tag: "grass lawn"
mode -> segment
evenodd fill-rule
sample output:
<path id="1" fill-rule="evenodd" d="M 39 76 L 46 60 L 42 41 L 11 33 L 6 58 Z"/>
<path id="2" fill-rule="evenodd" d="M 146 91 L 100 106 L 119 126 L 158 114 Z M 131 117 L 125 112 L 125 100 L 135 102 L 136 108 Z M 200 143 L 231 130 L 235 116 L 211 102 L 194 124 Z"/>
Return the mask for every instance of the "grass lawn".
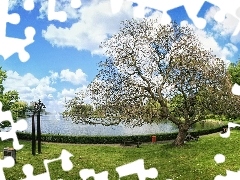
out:
<path id="1" fill-rule="evenodd" d="M 198 180 L 207 180 L 214 179 L 215 176 L 219 174 L 226 175 L 226 169 L 236 171 L 240 169 L 240 155 L 239 150 L 240 130 L 231 130 L 231 135 L 228 139 L 221 138 L 219 134 L 214 134 L 200 137 L 199 141 L 191 142 L 182 147 L 173 147 L 166 143 L 164 144 L 159 143 L 153 144 L 142 144 L 140 148 L 132 147 L 123 147 L 119 145 L 76 145 L 64 144 L 42 143 L 42 154 L 34 156 L 31 155 L 31 142 L 23 141 L 19 140 L 21 144 L 24 144 L 24 148 L 17 152 L 17 163 L 13 168 L 5 169 L 4 170 L 6 178 L 11 180 L 24 178 L 25 177 L 22 171 L 22 166 L 28 163 L 32 164 L 34 168 L 34 174 L 44 173 L 45 171 L 43 164 L 43 159 L 51 159 L 58 158 L 62 150 L 65 149 L 74 155 L 71 159 L 74 165 L 73 169 L 65 173 L 61 168 L 61 163 L 60 161 L 49 164 L 51 180 L 59 179 L 74 180 L 80 179 L 79 172 L 81 169 L 90 168 L 94 168 L 96 173 L 107 170 L 109 173 L 109 179 L 112 180 L 118 179 L 118 175 L 115 169 L 117 167 L 140 159 L 144 159 L 146 169 L 154 167 L 158 170 L 158 179 L 164 180 L 169 179 Z M 225 155 L 226 161 L 221 164 L 216 164 L 214 160 L 214 156 L 219 153 Z M 6 142 L 4 141 L 0 143 L 0 149 L 12 146 L 11 142 Z M 139 178 L 135 175 L 131 175 L 120 179 L 123 180 L 134 180 Z M 2 157 L 2 151 L 0 155 Z"/>

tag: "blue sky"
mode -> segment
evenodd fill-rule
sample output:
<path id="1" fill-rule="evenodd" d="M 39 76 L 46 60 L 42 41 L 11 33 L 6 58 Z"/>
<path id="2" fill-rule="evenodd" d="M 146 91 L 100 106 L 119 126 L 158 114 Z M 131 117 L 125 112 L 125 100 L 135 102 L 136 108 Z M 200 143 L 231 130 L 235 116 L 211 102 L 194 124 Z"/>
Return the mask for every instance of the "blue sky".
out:
<path id="1" fill-rule="evenodd" d="M 87 85 L 91 82 L 97 73 L 97 63 L 106 58 L 99 48 L 100 43 L 108 36 L 118 32 L 120 21 L 133 18 L 137 18 L 134 13 L 134 8 L 137 8 L 136 4 L 128 0 L 124 0 L 120 11 L 116 13 L 112 13 L 110 0 L 102 0 L 82 1 L 80 8 L 71 8 L 70 4 L 70 0 L 57 0 L 56 11 L 65 11 L 67 14 L 67 19 L 64 23 L 57 20 L 49 21 L 47 12 L 48 0 L 35 0 L 35 8 L 31 11 L 26 11 L 22 6 L 22 1 L 18 0 L 11 0 L 11 4 L 9 4 L 9 13 L 18 13 L 21 18 L 20 23 L 16 25 L 7 23 L 6 35 L 10 37 L 25 39 L 24 30 L 27 26 L 31 26 L 35 28 L 36 32 L 33 43 L 26 47 L 26 51 L 30 53 L 30 59 L 22 63 L 16 53 L 5 60 L 1 55 L 0 57 L 0 66 L 7 71 L 8 79 L 4 82 L 5 90 L 11 90 L 15 89 L 19 92 L 21 100 L 28 102 L 34 101 L 41 99 L 46 106 L 48 111 L 62 111 L 65 99 L 70 99 L 79 91 L 85 89 Z M 235 17 L 229 14 L 226 15 L 226 19 L 221 23 L 217 23 L 213 18 L 218 9 L 210 3 L 205 2 L 198 13 L 198 16 L 204 18 L 207 22 L 207 26 L 203 29 L 198 29 L 188 16 L 186 9 L 182 6 L 169 10 L 168 14 L 179 23 L 187 23 L 195 29 L 196 33 L 207 49 L 211 48 L 216 55 L 228 62 L 236 62 L 239 56 L 238 52 L 240 39 L 239 36 L 231 36 L 239 20 Z M 145 11 L 148 18 L 161 18 L 163 12 L 156 10 L 150 10 L 148 7 Z"/>

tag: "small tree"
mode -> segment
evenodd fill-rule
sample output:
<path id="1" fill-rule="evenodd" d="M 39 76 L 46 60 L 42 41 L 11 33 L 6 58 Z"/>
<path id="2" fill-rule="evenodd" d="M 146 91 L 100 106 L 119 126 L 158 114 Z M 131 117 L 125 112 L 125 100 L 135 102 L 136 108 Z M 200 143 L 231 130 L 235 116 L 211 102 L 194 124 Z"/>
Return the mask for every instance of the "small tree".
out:
<path id="1" fill-rule="evenodd" d="M 145 20 L 129 20 L 122 23 L 122 27 L 118 33 L 102 43 L 101 47 L 105 50 L 105 55 L 109 58 L 99 63 L 100 69 L 99 73 L 94 80 L 89 86 L 89 94 L 95 106 L 102 107 L 106 113 L 104 117 L 100 118 L 81 118 L 81 122 L 86 122 L 94 124 L 98 123 L 108 125 L 123 123 L 133 126 L 139 126 L 145 123 L 150 123 L 162 120 L 169 120 L 178 126 L 179 130 L 176 140 L 174 141 L 174 145 L 182 145 L 189 128 L 195 123 L 205 119 L 209 113 L 223 114 L 233 110 L 228 104 L 231 97 L 230 85 L 224 62 L 220 59 L 213 55 L 211 51 L 204 49 L 194 32 L 191 28 L 187 26 L 181 27 L 177 24 L 173 22 L 167 25 L 158 25 L 156 21 L 144 19 Z M 76 121 L 79 116 L 68 114 L 68 117 L 74 117 Z M 148 112 L 154 113 L 154 118 Z M 70 106 L 67 105 L 67 111 Z"/>
<path id="2" fill-rule="evenodd" d="M 7 75 L 6 71 L 2 70 L 2 67 L 0 67 L 0 101 L 1 101 L 3 106 L 2 107 L 2 111 L 5 111 L 10 110 L 12 114 L 13 119 L 16 121 L 18 117 L 22 116 L 25 112 L 26 110 L 26 104 L 23 102 L 19 102 L 19 95 L 17 91 L 16 90 L 4 91 L 3 81 L 5 81 L 7 77 Z M 1 129 L 2 128 L 3 128 L 10 125 L 11 124 L 7 121 L 5 121 L 0 124 Z"/>
<path id="3" fill-rule="evenodd" d="M 239 85 L 240 85 L 240 62 L 239 60 L 235 63 L 230 63 L 229 68 L 228 66 L 228 71 L 231 77 L 231 80 L 233 84 L 236 83 Z"/>

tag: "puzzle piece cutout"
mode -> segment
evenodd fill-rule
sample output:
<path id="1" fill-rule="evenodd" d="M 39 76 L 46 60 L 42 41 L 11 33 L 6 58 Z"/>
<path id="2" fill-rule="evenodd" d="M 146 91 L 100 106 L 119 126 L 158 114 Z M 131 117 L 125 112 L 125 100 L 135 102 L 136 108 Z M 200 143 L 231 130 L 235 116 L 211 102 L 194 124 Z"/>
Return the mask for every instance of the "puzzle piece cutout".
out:
<path id="1" fill-rule="evenodd" d="M 34 9 L 34 0 L 25 0 L 24 2 L 24 6 L 23 6 L 25 10 L 30 11 Z"/>
<path id="2" fill-rule="evenodd" d="M 226 176 L 218 175 L 213 179 L 216 180 L 230 180 L 239 179 L 240 177 L 240 171 L 234 172 L 235 171 L 226 170 Z M 223 138 L 227 138 L 231 136 L 230 135 L 231 128 L 240 127 L 240 125 L 235 123 L 229 122 L 228 125 L 227 131 L 224 133 L 219 135 Z M 238 84 L 234 84 L 232 87 L 232 93 L 235 95 L 240 95 L 240 86 Z M 214 158 L 217 163 L 223 163 L 225 160 L 225 156 L 221 154 L 217 154 Z"/>
<path id="3" fill-rule="evenodd" d="M 202 29 L 206 26 L 206 19 L 196 16 L 205 2 L 211 3 L 220 8 L 220 9 L 216 14 L 214 18 L 219 23 L 223 21 L 226 14 L 231 14 L 239 21 L 233 33 L 233 37 L 234 36 L 238 35 L 240 31 L 240 1 L 230 0 L 226 5 L 225 1 L 215 0 L 207 0 L 209 1 L 201 0 L 196 1 L 188 0 L 169 1 L 163 0 L 127 0 L 137 4 L 134 8 L 134 18 L 143 18 L 145 15 L 145 8 L 151 8 L 162 12 L 162 16 L 161 23 L 166 24 L 170 23 L 171 19 L 167 12 L 172 9 L 182 6 L 184 7 L 189 17 L 197 28 Z M 34 27 L 25 27 L 25 35 L 26 39 L 20 39 L 16 38 L 6 37 L 6 25 L 8 22 L 12 24 L 18 24 L 20 20 L 19 14 L 8 14 L 8 5 L 9 0 L 1 0 L 0 5 L 0 54 L 6 59 L 12 55 L 17 52 L 20 60 L 25 63 L 30 57 L 29 53 L 25 51 L 25 47 L 34 42 L 33 38 L 36 33 Z M 67 13 L 64 11 L 55 11 L 56 4 L 56 0 L 48 0 L 48 20 L 57 20 L 63 22 L 67 20 Z M 124 0 L 110 0 L 113 14 L 119 12 Z M 32 10 L 34 7 L 34 0 L 24 0 L 24 9 L 28 11 Z M 81 0 L 71 0 L 71 8 L 78 8 L 82 5 Z"/>
<path id="4" fill-rule="evenodd" d="M 56 0 L 48 0 L 48 19 L 49 21 L 53 20 L 57 20 L 61 22 L 65 22 L 67 19 L 67 13 L 64 11 L 55 11 L 56 4 Z M 81 0 L 71 0 L 71 7 L 74 8 L 79 8 L 81 5 Z"/>
<path id="5" fill-rule="evenodd" d="M 233 33 L 233 37 L 234 36 L 238 35 L 240 31 L 240 1 L 230 0 L 226 5 L 225 1 L 215 0 L 207 0 L 209 1 L 201 0 L 196 1 L 188 0 L 169 1 L 163 0 L 127 0 L 137 4 L 134 8 L 134 18 L 143 18 L 145 15 L 145 9 L 150 8 L 161 11 L 163 13 L 161 23 L 164 24 L 170 23 L 171 19 L 167 12 L 172 9 L 182 6 L 184 7 L 189 17 L 193 22 L 197 28 L 203 29 L 206 25 L 206 19 L 196 16 L 205 2 L 211 3 L 220 8 L 214 17 L 216 21 L 220 23 L 224 20 L 226 14 L 231 14 L 239 21 Z M 8 14 L 8 5 L 9 0 L 2 0 L 0 3 L 0 43 L 0 54 L 6 59 L 12 55 L 17 51 L 19 58 L 22 62 L 26 62 L 30 57 L 29 53 L 25 51 L 25 47 L 34 42 L 33 38 L 36 33 L 34 27 L 26 27 L 25 31 L 25 35 L 26 39 L 20 39 L 16 38 L 6 37 L 6 23 L 18 24 L 20 20 L 19 14 Z M 56 4 L 56 0 L 48 0 L 48 20 L 58 20 L 62 22 L 66 21 L 67 17 L 67 13 L 64 11 L 55 11 Z M 113 14 L 119 12 L 124 0 L 110 0 Z M 24 9 L 28 11 L 32 10 L 34 7 L 34 0 L 24 0 Z M 81 0 L 71 0 L 71 8 L 78 8 L 82 5 Z"/>
<path id="6" fill-rule="evenodd" d="M 227 138 L 231 136 L 230 135 L 231 128 L 240 127 L 240 125 L 235 123 L 230 122 L 229 121 L 227 130 L 226 132 L 222 134 L 220 132 L 220 136 L 223 138 Z M 239 85 L 235 83 L 232 87 L 232 94 L 240 96 L 240 87 Z"/>
<path id="7" fill-rule="evenodd" d="M 15 53 L 19 53 L 18 54 L 19 59 L 23 62 L 26 62 L 30 57 L 29 53 L 25 51 L 25 47 L 34 42 L 33 38 L 35 34 L 35 29 L 32 27 L 26 27 L 24 32 L 25 34 L 26 39 L 21 39 L 9 37 L 6 36 L 6 24 L 9 23 L 13 24 L 17 24 L 20 22 L 20 18 L 19 14 L 15 13 L 11 14 L 8 14 L 8 6 L 9 0 L 1 0 L 0 3 L 0 55 L 2 55 L 5 61 L 8 57 L 9 57 Z M 29 3 L 25 3 L 25 7 L 29 8 L 30 9 L 31 8 L 27 6 Z M 30 2 L 30 0 L 26 1 Z"/>
<path id="8" fill-rule="evenodd" d="M 116 172 L 117 171 L 119 175 L 119 179 L 122 177 L 130 175 L 137 174 L 139 179 L 140 180 L 146 180 L 146 178 L 155 178 L 158 176 L 158 172 L 155 168 L 151 168 L 147 170 L 144 167 L 144 161 L 143 159 L 139 159 L 139 160 L 133 162 L 116 168 Z M 79 173 L 80 177 L 84 180 L 86 180 L 91 177 L 92 177 L 96 180 L 108 180 L 108 171 L 104 171 L 97 174 L 95 173 L 94 169 L 81 169 Z"/>
<path id="9" fill-rule="evenodd" d="M 227 131 L 226 132 L 222 134 L 220 132 L 220 136 L 223 138 L 227 138 L 230 137 L 230 132 L 231 128 L 240 127 L 240 125 L 235 123 L 229 122 L 228 125 Z"/>
<path id="10" fill-rule="evenodd" d="M 149 8 L 161 11 L 162 12 L 161 23 L 162 24 L 166 24 L 170 23 L 171 19 L 167 12 L 168 11 L 172 9 L 174 9 L 181 6 L 184 6 L 189 18 L 193 21 L 194 25 L 198 28 L 201 29 L 205 28 L 206 24 L 206 20 L 204 18 L 198 17 L 197 16 L 198 13 L 205 2 L 208 2 L 220 8 L 220 9 L 216 14 L 214 18 L 217 22 L 221 23 L 225 19 L 225 15 L 227 14 L 231 14 L 240 21 L 240 1 L 231 0 L 226 3 L 226 1 L 216 0 L 199 0 L 195 1 L 189 0 L 165 1 L 167 0 L 129 0 L 127 1 L 131 1 L 134 3 L 138 4 L 134 9 L 134 17 L 137 18 L 144 18 L 145 16 L 145 8 Z M 124 0 L 110 0 L 112 11 L 113 14 L 118 13 L 120 10 Z M 233 36 L 237 35 L 240 31 L 240 24 L 239 22 L 236 28 L 233 33 Z"/>
<path id="11" fill-rule="evenodd" d="M 94 170 L 95 169 L 83 169 L 81 170 L 80 170 L 79 174 L 82 179 L 82 180 L 86 180 L 91 177 L 95 178 L 93 179 L 96 180 L 108 180 L 108 171 L 104 171 L 100 173 L 96 174 Z"/>
<path id="12" fill-rule="evenodd" d="M 7 157 L 6 157 L 2 160 L 1 158 L 0 161 L 0 180 L 6 180 L 5 174 L 4 173 L 3 168 L 10 168 L 14 166 L 15 165 L 15 161 L 14 161 L 13 157 L 9 156 Z"/>
<path id="13" fill-rule="evenodd" d="M 44 166 L 46 170 L 46 172 L 37 175 L 33 175 L 33 171 L 34 169 L 32 165 L 30 164 L 25 164 L 22 169 L 24 174 L 26 175 L 26 178 L 22 180 L 51 180 L 50 178 L 50 174 L 48 166 L 48 164 L 53 162 L 61 160 L 61 166 L 64 171 L 70 171 L 73 167 L 73 165 L 70 159 L 73 155 L 67 151 L 68 150 L 63 149 L 60 156 L 58 158 L 50 160 L 44 160 Z"/>
<path id="14" fill-rule="evenodd" d="M 20 145 L 18 140 L 16 132 L 19 130 L 20 131 L 26 130 L 28 125 L 27 124 L 26 120 L 23 119 L 19 120 L 16 122 L 13 121 L 12 115 L 10 111 L 7 111 L 3 112 L 2 109 L 2 104 L 0 101 L 0 123 L 7 120 L 8 121 L 10 122 L 11 126 L 11 130 L 7 132 L 0 132 L 0 137 L 2 141 L 6 140 L 7 139 L 13 139 L 13 145 L 14 149 L 19 150 L 24 147 L 22 146 L 24 145 Z"/>
<path id="15" fill-rule="evenodd" d="M 227 4 L 225 1 L 213 0 L 206 0 L 209 2 L 220 8 L 220 10 L 215 14 L 214 18 L 217 22 L 222 23 L 225 18 L 226 14 L 230 14 L 234 16 L 239 22 L 232 35 L 235 36 L 240 32 L 240 1 L 230 0 L 227 1 Z"/>
<path id="16" fill-rule="evenodd" d="M 152 179 L 157 178 L 158 174 L 158 172 L 156 168 L 151 168 L 146 170 L 144 167 L 144 160 L 142 159 L 140 159 L 133 162 L 116 168 L 117 173 L 118 171 L 119 177 L 119 178 L 130 175 L 137 174 L 139 180 L 147 180 L 145 179 L 150 178 Z"/>
<path id="17" fill-rule="evenodd" d="M 79 8 L 80 7 L 82 3 L 81 4 L 81 0 L 71 0 L 71 7 L 74 8 Z"/>
<path id="18" fill-rule="evenodd" d="M 240 96 L 240 86 L 239 85 L 235 83 L 232 87 L 232 94 Z"/>
<path id="19" fill-rule="evenodd" d="M 235 172 L 227 170 L 226 171 L 226 176 L 218 175 L 213 179 L 216 180 L 235 180 L 239 179 L 240 175 L 240 171 Z"/>
<path id="20" fill-rule="evenodd" d="M 144 18 L 145 14 L 145 8 L 150 8 L 161 11 L 162 12 L 161 23 L 162 24 L 167 24 L 171 22 L 171 18 L 167 13 L 168 10 L 174 9 L 181 6 L 184 6 L 187 13 L 190 19 L 194 22 L 195 26 L 201 29 L 203 29 L 204 28 L 206 24 L 206 20 L 197 16 L 198 13 L 203 5 L 205 1 L 205 0 L 192 1 L 190 0 L 183 0 L 171 1 L 171 2 L 163 0 L 147 0 L 149 1 L 141 0 L 134 0 L 133 2 L 138 4 L 139 5 L 134 8 L 134 17 L 140 18 Z M 111 5 L 113 14 L 114 13 L 116 13 L 120 11 L 123 0 L 111 0 Z"/>

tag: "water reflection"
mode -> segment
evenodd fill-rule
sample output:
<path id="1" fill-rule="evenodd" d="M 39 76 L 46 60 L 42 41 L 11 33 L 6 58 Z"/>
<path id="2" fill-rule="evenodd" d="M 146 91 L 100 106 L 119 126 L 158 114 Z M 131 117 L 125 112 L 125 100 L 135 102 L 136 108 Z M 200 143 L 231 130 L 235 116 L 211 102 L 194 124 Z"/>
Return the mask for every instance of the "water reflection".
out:
<path id="1" fill-rule="evenodd" d="M 53 134 L 74 135 L 116 135 L 114 136 L 123 135 L 131 135 L 152 134 L 159 133 L 176 132 L 177 130 L 176 126 L 170 122 L 166 123 L 156 124 L 151 124 L 144 125 L 140 127 L 130 128 L 123 125 L 114 126 L 92 125 L 84 125 L 72 123 L 71 121 L 67 121 L 62 118 L 63 117 L 59 115 L 57 119 L 55 115 L 43 115 L 45 116 L 41 116 L 41 130 L 42 134 L 49 134 L 47 133 Z M 32 130 L 31 117 L 27 118 L 26 119 L 28 123 L 28 127 L 26 131 L 24 132 L 31 132 Z M 36 118 L 35 116 L 35 120 L 36 122 Z"/>
<path id="2" fill-rule="evenodd" d="M 43 115 L 45 116 L 41 116 L 41 128 L 42 134 L 46 134 L 50 133 L 51 134 L 74 135 L 111 135 L 115 136 L 122 135 L 135 135 L 154 134 L 174 132 L 177 132 L 178 130 L 176 126 L 170 122 L 163 122 L 159 124 L 147 124 L 140 127 L 138 127 L 130 128 L 123 125 L 113 126 L 91 125 L 86 125 L 76 124 L 69 121 L 64 120 L 61 115 L 56 118 L 56 116 L 54 115 Z M 197 124 L 193 126 L 193 129 L 197 129 L 210 128 L 222 125 L 223 123 L 219 121 L 220 122 L 218 122 L 214 124 L 205 122 L 204 124 L 202 123 Z M 30 118 L 26 118 L 26 119 L 28 123 L 28 127 L 26 131 L 24 132 L 30 132 L 30 134 L 32 130 L 31 123 L 31 116 Z M 36 122 L 36 118 L 35 116 L 35 120 Z"/>

